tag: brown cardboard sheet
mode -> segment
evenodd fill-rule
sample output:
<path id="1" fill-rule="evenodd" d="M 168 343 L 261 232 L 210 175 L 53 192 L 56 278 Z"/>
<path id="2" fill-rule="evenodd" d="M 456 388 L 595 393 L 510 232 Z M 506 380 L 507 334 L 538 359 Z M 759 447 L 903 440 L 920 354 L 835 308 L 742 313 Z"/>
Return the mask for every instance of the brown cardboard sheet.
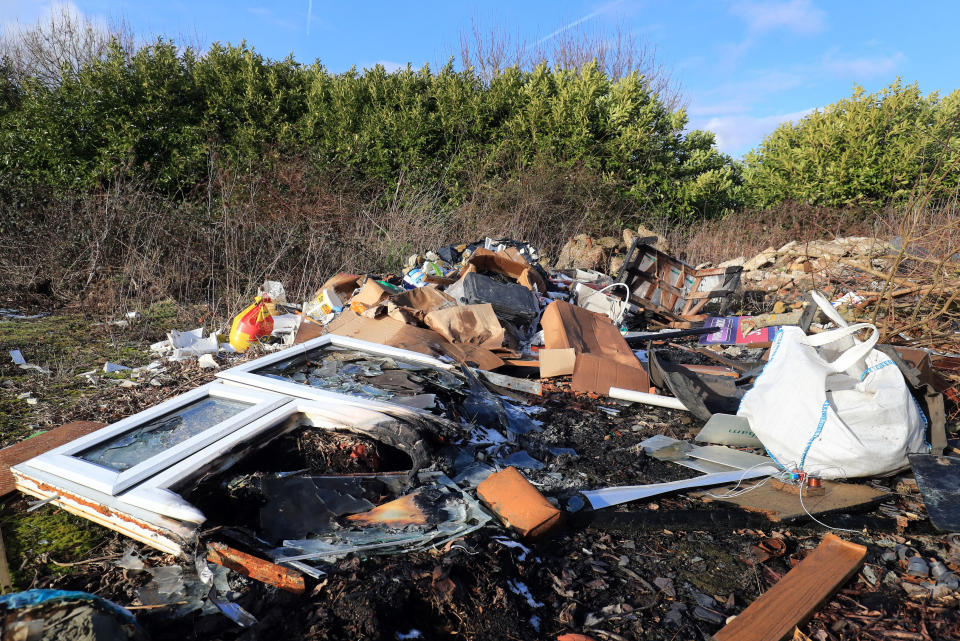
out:
<path id="1" fill-rule="evenodd" d="M 346 310 L 326 327 L 328 332 L 413 351 L 433 356 L 447 355 L 456 360 L 486 370 L 496 369 L 504 364 L 503 360 L 493 354 L 490 350 L 472 345 L 454 345 L 432 330 L 408 325 L 387 316 L 377 319 L 373 319 L 358 315 L 350 310 Z"/>
<path id="2" fill-rule="evenodd" d="M 377 305 L 396 292 L 390 290 L 382 286 L 375 280 L 371 278 L 366 281 L 360 290 L 351 300 L 351 302 L 358 302 L 369 308 Z"/>
<path id="3" fill-rule="evenodd" d="M 328 279 L 317 291 L 321 292 L 326 289 L 332 289 L 341 300 L 345 303 L 349 301 L 357 287 L 359 287 L 363 276 L 359 275 L 341 272 Z"/>
<path id="4" fill-rule="evenodd" d="M 435 287 L 429 286 L 422 286 L 424 287 L 415 288 L 393 296 L 390 300 L 399 307 L 406 307 L 421 312 L 427 313 L 444 308 L 454 306 L 457 304 L 451 297 L 445 294 Z"/>
<path id="5" fill-rule="evenodd" d="M 540 374 L 541 378 L 545 378 L 569 375 L 573 374 L 576 361 L 576 352 L 573 348 L 557 349 L 544 349 L 539 350 L 539 360 Z"/>
<path id="6" fill-rule="evenodd" d="M 591 354 L 605 359 L 609 362 L 640 369 L 640 363 L 617 328 L 608 317 L 575 306 L 563 301 L 553 301 L 544 311 L 541 322 L 544 332 L 544 344 L 547 349 L 561 349 L 572 348 L 579 354 Z"/>
<path id="7" fill-rule="evenodd" d="M 528 266 L 526 262 L 516 261 L 504 252 L 493 252 L 479 247 L 468 260 L 468 264 L 480 271 L 494 272 L 503 274 L 532 290 L 536 289 L 543 293 L 547 292 L 547 286 L 540 274 Z M 469 269 L 461 272 L 461 277 L 466 274 Z"/>
<path id="8" fill-rule="evenodd" d="M 502 346 L 504 338 L 504 330 L 498 320 L 491 304 L 486 304 L 455 306 L 431 311 L 424 318 L 424 323 L 453 344 L 468 344 L 493 350 Z"/>
<path id="9" fill-rule="evenodd" d="M 633 367 L 611 362 L 606 358 L 590 354 L 577 354 L 571 385 L 572 390 L 579 393 L 594 393 L 607 396 L 611 387 L 615 387 L 644 392 L 649 392 L 650 382 L 648 375 L 642 368 Z"/>

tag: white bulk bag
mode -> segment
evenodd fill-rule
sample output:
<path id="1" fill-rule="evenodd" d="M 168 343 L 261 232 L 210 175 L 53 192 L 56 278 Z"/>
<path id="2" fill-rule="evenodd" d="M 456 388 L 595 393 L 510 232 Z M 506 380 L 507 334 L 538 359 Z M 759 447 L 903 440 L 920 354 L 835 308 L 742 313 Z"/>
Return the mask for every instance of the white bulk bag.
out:
<path id="1" fill-rule="evenodd" d="M 749 420 L 752 430 L 778 465 L 788 471 L 799 470 L 827 479 L 887 475 L 908 466 L 907 454 L 930 451 L 925 439 L 926 419 L 911 394 L 898 367 L 889 357 L 874 348 L 880 334 L 874 325 L 861 323 L 807 336 L 798 327 L 784 326 L 774 341 L 768 363 L 742 401 L 737 414 Z M 861 343 L 854 335 L 862 330 L 870 330 L 870 337 Z"/>

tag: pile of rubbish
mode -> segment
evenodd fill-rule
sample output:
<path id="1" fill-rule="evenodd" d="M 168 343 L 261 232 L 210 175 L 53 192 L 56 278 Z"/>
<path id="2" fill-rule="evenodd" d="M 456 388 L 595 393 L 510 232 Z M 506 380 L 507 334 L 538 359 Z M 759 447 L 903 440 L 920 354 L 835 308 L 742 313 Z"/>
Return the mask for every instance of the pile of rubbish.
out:
<path id="1" fill-rule="evenodd" d="M 960 454 L 955 438 L 960 355 L 911 344 L 898 334 L 891 345 L 863 312 L 865 296 L 839 282 L 801 282 L 851 255 L 882 260 L 893 247 L 870 239 L 840 239 L 812 247 L 793 244 L 748 260 L 693 267 L 668 254 L 663 239 L 630 231 L 620 239 L 572 238 L 550 270 L 535 246 L 496 238 L 410 256 L 401 274 L 333 274 L 306 302 L 290 303 L 280 282 L 267 281 L 254 301 L 234 319 L 229 333 L 175 332 L 152 349 L 172 360 L 198 358 L 200 365 L 219 369 L 214 354 L 239 364 L 219 370 L 214 381 L 104 428 L 75 434 L 8 460 L 17 490 L 94 521 L 176 561 L 160 567 L 129 550 L 114 565 L 141 577 L 137 605 L 171 618 L 223 615 L 240 629 L 291 630 L 269 615 L 270 604 L 314 596 L 381 559 L 432 553 L 435 560 L 507 550 L 519 565 L 562 553 L 566 570 L 540 564 L 553 583 L 532 590 L 522 575 L 503 576 L 498 588 L 531 612 L 510 634 L 564 638 L 658 638 L 642 612 L 657 605 L 657 626 L 697 625 L 705 639 L 808 639 L 798 628 L 816 615 L 818 639 L 848 638 L 844 626 L 869 627 L 882 639 L 957 638 L 960 618 L 944 615 L 928 637 L 854 599 L 845 587 L 855 576 L 873 592 L 888 586 L 943 613 L 960 604 L 960 530 Z M 743 557 L 706 567 L 695 577 L 659 566 L 649 582 L 629 567 L 671 557 L 668 549 L 639 554 L 632 539 L 586 541 L 586 532 L 713 530 L 757 538 Z M 608 587 L 614 573 L 654 599 L 649 605 L 623 601 L 597 610 L 569 605 Z M 712 573 L 740 574 L 751 565 L 758 572 L 750 606 L 700 583 Z M 447 560 L 428 573 L 431 591 L 453 608 L 464 585 Z M 735 315 L 750 290 L 776 293 L 762 314 Z M 392 624 L 390 638 L 432 638 L 414 618 Z M 826 533 L 786 554 L 796 527 Z M 130 638 L 143 633 L 120 615 L 111 615 Z M 859 605 L 854 624 L 842 624 L 851 601 Z M 691 552 L 683 561 L 697 568 L 705 559 Z M 790 559 L 782 573 L 763 564 Z M 274 597 L 251 596 L 258 583 Z M 761 573 L 771 588 L 757 594 Z M 696 534 L 682 542 L 696 551 Z M 594 557 L 587 547 L 612 551 Z"/>

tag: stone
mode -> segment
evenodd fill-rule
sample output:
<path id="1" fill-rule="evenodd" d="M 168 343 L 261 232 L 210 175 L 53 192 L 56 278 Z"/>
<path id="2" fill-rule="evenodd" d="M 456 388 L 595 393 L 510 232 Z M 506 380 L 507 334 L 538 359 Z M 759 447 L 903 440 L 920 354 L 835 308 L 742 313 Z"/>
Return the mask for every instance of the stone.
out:
<path id="1" fill-rule="evenodd" d="M 624 229 L 622 232 L 622 246 L 628 251 L 632 244 L 634 239 L 638 237 L 638 234 L 634 230 L 630 229 Z"/>
<path id="2" fill-rule="evenodd" d="M 751 271 L 760 269 L 774 265 L 777 257 L 776 250 L 769 248 L 759 254 L 748 260 L 743 263 L 744 271 Z"/>
<path id="3" fill-rule="evenodd" d="M 656 237 L 657 239 L 654 245 L 655 248 L 665 253 L 670 253 L 670 249 L 666 238 L 661 235 L 642 225 L 639 225 L 637 232 L 638 236 L 643 237 Z"/>
<path id="4" fill-rule="evenodd" d="M 594 242 L 592 238 L 584 234 L 580 234 L 570 239 L 562 248 L 556 262 L 555 268 L 559 270 L 576 268 L 603 271 L 606 260 L 607 250 Z"/>
<path id="5" fill-rule="evenodd" d="M 787 243 L 777 250 L 777 254 L 782 254 L 794 250 L 797 246 L 799 242 L 794 240 Z"/>
<path id="6" fill-rule="evenodd" d="M 717 265 L 718 268 L 723 268 L 741 266 L 745 266 L 746 258 L 740 255 L 739 257 L 722 262 Z"/>
<path id="7" fill-rule="evenodd" d="M 624 256 L 617 255 L 612 257 L 609 262 L 609 275 L 614 277 L 618 276 L 621 269 L 625 260 Z"/>
<path id="8" fill-rule="evenodd" d="M 602 247 L 609 249 L 616 249 L 619 245 L 619 241 L 615 238 L 611 236 L 605 236 L 597 239 L 596 244 Z"/>

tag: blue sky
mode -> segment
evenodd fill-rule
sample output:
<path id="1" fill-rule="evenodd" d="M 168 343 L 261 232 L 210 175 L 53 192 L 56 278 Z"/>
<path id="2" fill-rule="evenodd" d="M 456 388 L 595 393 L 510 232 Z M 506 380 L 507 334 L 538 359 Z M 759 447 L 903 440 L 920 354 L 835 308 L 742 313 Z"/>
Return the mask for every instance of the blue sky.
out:
<path id="1" fill-rule="evenodd" d="M 254 0 L 137 2 L 129 0 L 74 0 L 70 6 L 97 20 L 124 18 L 141 37 L 164 35 L 204 46 L 215 41 L 239 43 L 242 39 L 269 57 L 282 58 L 289 54 L 306 63 L 318 59 L 334 72 L 381 63 L 391 69 L 409 62 L 417 67 L 444 61 L 458 49 L 458 34 L 474 20 L 481 24 L 497 24 L 534 42 L 573 24 L 601 28 L 623 25 L 655 48 L 659 59 L 682 86 L 692 127 L 715 131 L 720 149 L 737 157 L 754 147 L 782 121 L 799 118 L 810 111 L 849 95 L 855 82 L 870 91 L 881 88 L 900 76 L 907 82 L 917 81 L 923 91 L 946 94 L 960 86 L 960 68 L 954 40 L 960 17 L 960 2 L 935 0 L 919 3 L 880 0 L 864 1 L 789 0 L 772 2 L 703 0 L 667 1 L 617 0 L 599 3 L 579 0 L 462 2 L 335 2 L 312 0 L 266 3 Z M 0 0 L 0 26 L 31 22 L 50 10 L 50 1 Z"/>

